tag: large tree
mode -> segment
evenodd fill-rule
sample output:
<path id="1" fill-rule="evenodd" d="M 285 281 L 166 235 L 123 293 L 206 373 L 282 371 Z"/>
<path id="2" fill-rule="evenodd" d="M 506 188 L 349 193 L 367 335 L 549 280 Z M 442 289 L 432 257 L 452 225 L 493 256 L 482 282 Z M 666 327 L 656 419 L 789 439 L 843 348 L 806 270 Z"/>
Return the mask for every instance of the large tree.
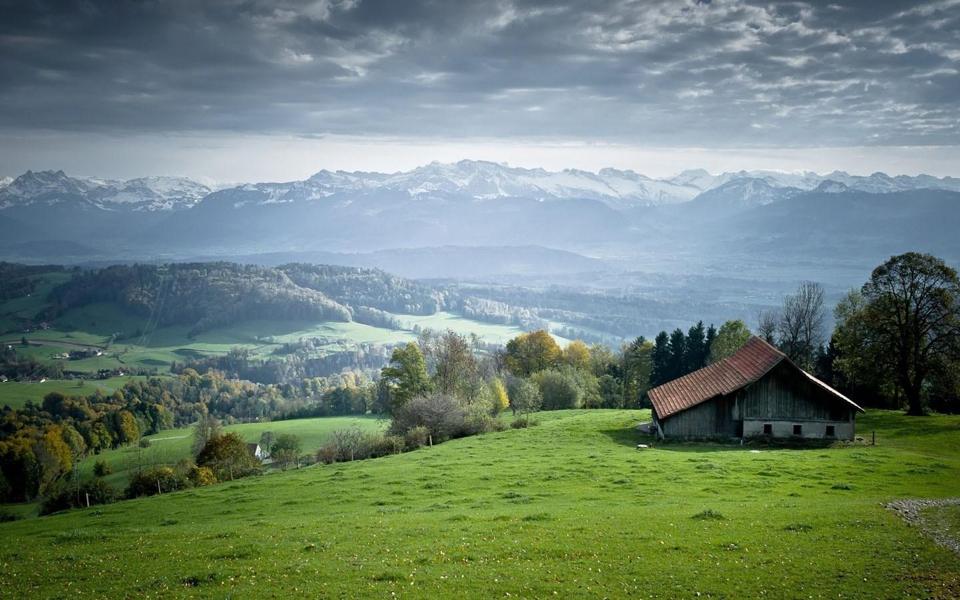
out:
<path id="1" fill-rule="evenodd" d="M 415 397 L 427 393 L 430 389 L 430 382 L 423 354 L 416 343 L 411 342 L 393 350 L 389 365 L 381 370 L 381 374 L 390 389 L 391 411 L 401 407 Z"/>
<path id="2" fill-rule="evenodd" d="M 515 375 L 525 377 L 542 370 L 554 367 L 560 363 L 563 354 L 561 349 L 551 335 L 546 330 L 539 330 L 520 335 L 510 340 L 506 346 L 505 365 L 510 372 Z"/>
<path id="3" fill-rule="evenodd" d="M 841 366 L 856 375 L 863 369 L 887 371 L 907 402 L 909 414 L 920 415 L 925 413 L 924 396 L 925 386 L 939 373 L 955 369 L 960 361 L 960 281 L 955 270 L 931 255 L 912 252 L 893 257 L 875 269 L 857 298 L 851 299 L 838 326 L 838 338 L 843 356 L 857 355 L 861 360 L 841 361 Z"/>

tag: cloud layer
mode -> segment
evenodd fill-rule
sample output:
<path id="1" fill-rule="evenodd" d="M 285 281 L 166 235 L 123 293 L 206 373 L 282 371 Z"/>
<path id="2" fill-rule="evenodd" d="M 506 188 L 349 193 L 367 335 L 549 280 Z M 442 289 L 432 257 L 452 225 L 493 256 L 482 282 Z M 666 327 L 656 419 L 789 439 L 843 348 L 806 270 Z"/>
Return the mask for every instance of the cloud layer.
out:
<path id="1" fill-rule="evenodd" d="M 960 135 L 960 0 L 937 0 L 921 4 L 900 2 L 806 3 L 591 1 L 508 0 L 465 2 L 372 0 L 264 1 L 103 1 L 22 2 L 0 0 L 0 128 L 10 131 L 41 130 L 140 134 L 201 131 L 259 134 L 386 136 L 462 139 L 474 138 L 603 140 L 610 143 L 707 147 L 744 146 L 957 145 Z"/>

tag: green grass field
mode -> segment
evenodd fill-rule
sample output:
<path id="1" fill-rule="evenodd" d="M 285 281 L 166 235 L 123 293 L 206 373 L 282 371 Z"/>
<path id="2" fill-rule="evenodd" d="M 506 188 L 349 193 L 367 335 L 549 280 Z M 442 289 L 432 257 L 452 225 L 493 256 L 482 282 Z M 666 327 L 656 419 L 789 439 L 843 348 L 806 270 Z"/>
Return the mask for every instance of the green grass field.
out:
<path id="1" fill-rule="evenodd" d="M 859 434 L 877 431 L 877 444 L 804 449 L 775 449 L 703 444 L 666 444 L 638 451 L 635 424 L 649 415 L 642 411 L 570 411 L 538 415 L 539 426 L 454 441 L 403 455 L 355 463 L 311 467 L 204 488 L 1 525 L 0 565 L 4 574 L 0 594 L 9 597 L 416 597 L 895 598 L 956 598 L 960 593 L 960 559 L 899 520 L 881 504 L 902 497 L 936 498 L 960 495 L 960 417 L 911 418 L 877 411 L 860 418 Z"/>
<path id="2" fill-rule="evenodd" d="M 145 436 L 150 442 L 149 448 L 124 447 L 103 452 L 99 455 L 87 457 L 80 465 L 81 476 L 91 478 L 95 461 L 104 461 L 111 467 L 112 473 L 105 480 L 118 489 L 124 488 L 132 475 L 139 467 L 176 464 L 179 460 L 191 457 L 192 427 L 167 430 L 151 436 Z M 378 432 L 386 428 L 388 421 L 375 417 L 327 417 L 256 423 L 235 424 L 224 427 L 225 431 L 239 433 L 246 442 L 259 442 L 262 432 L 271 431 L 276 435 L 287 433 L 297 435 L 301 440 L 304 453 L 312 453 L 325 443 L 334 430 L 355 427 L 365 431 Z"/>
<path id="3" fill-rule="evenodd" d="M 99 380 L 48 380 L 42 383 L 36 382 L 19 382 L 11 381 L 0 383 L 0 406 L 8 405 L 12 408 L 21 408 L 28 400 L 38 404 L 42 401 L 43 397 L 52 392 L 59 392 L 65 395 L 84 396 L 94 394 L 97 388 L 109 394 L 132 380 L 141 379 L 145 377 L 122 376 Z"/>

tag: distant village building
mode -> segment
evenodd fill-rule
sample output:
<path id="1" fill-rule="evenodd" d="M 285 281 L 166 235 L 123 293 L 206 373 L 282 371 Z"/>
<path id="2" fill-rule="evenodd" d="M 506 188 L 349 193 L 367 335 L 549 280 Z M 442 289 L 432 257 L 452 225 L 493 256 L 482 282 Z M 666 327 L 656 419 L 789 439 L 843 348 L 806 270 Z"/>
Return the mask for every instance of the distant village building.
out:
<path id="1" fill-rule="evenodd" d="M 247 443 L 248 452 L 255 458 L 262 461 L 266 458 L 266 453 L 261 447 L 258 443 Z"/>
<path id="2" fill-rule="evenodd" d="M 760 338 L 752 337 L 747 344 L 732 356 L 650 390 L 649 397 L 653 406 L 653 422 L 657 435 L 662 438 L 688 439 L 722 437 L 732 438 L 755 437 L 833 439 L 851 440 L 854 436 L 856 413 L 864 411 L 851 400 L 796 365 L 781 352 Z"/>

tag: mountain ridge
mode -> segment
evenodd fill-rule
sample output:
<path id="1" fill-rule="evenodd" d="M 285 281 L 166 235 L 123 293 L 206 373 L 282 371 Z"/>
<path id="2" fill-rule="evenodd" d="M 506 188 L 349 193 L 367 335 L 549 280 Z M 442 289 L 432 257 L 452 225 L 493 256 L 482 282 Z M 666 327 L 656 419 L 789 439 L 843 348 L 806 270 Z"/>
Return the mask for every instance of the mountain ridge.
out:
<path id="1" fill-rule="evenodd" d="M 151 176 L 120 180 L 68 176 L 62 170 L 29 171 L 15 178 L 0 178 L 0 210 L 35 204 L 46 205 L 71 202 L 103 210 L 170 212 L 192 208 L 221 192 L 246 197 L 236 202 L 268 204 L 308 202 L 374 192 L 395 193 L 413 198 L 458 197 L 479 201 L 500 198 L 528 198 L 537 200 L 574 199 L 597 200 L 616 210 L 686 203 L 737 180 L 757 180 L 771 188 L 812 191 L 827 183 L 833 187 L 875 193 L 888 193 L 917 189 L 940 189 L 960 191 L 960 178 L 949 177 L 890 175 L 879 172 L 864 176 L 837 171 L 822 175 L 810 171 L 795 173 L 762 170 L 726 172 L 715 175 L 703 169 L 687 170 L 669 178 L 652 178 L 629 169 L 603 168 L 595 172 L 578 169 L 551 171 L 540 168 L 525 168 L 485 161 L 464 160 L 454 163 L 435 162 L 406 171 L 384 173 L 367 171 L 321 170 L 306 179 L 286 182 L 249 182 L 223 187 L 213 187 L 185 177 Z"/>

